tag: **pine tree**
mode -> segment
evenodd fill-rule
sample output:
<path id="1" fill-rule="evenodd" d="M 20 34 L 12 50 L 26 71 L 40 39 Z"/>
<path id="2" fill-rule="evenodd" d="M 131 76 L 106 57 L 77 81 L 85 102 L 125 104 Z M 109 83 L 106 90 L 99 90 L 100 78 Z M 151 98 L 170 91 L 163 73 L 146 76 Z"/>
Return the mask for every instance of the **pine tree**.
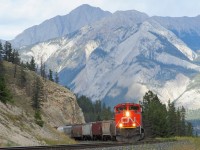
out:
<path id="1" fill-rule="evenodd" d="M 169 99 L 168 104 L 168 120 L 167 118 L 168 126 L 168 135 L 171 136 L 175 136 L 176 132 L 176 126 L 177 122 L 176 117 L 176 110 L 173 102 L 172 104 Z"/>
<path id="2" fill-rule="evenodd" d="M 46 79 L 46 66 L 44 62 L 43 64 L 43 59 L 41 59 L 40 69 L 40 73 L 43 78 Z"/>
<path id="3" fill-rule="evenodd" d="M 23 65 L 21 68 L 19 80 L 20 85 L 22 88 L 25 87 L 27 81 L 26 76 L 26 74 L 24 70 L 24 69 Z"/>
<path id="4" fill-rule="evenodd" d="M 3 61 L 0 61 L 0 101 L 5 104 L 8 102 L 14 102 L 12 100 L 12 96 L 9 90 L 7 89 L 6 84 L 5 78 L 4 75 L 4 70 Z"/>
<path id="5" fill-rule="evenodd" d="M 54 82 L 53 76 L 53 72 L 50 68 L 49 71 L 49 80 L 53 82 Z"/>
<path id="6" fill-rule="evenodd" d="M 166 106 L 162 104 L 157 96 L 152 91 L 148 91 L 143 98 L 143 118 L 149 125 L 151 129 L 152 135 L 155 136 L 160 136 L 162 137 L 167 135 L 167 128 L 168 130 L 167 121 L 167 113 Z"/>
<path id="7" fill-rule="evenodd" d="M 37 124 L 42 127 L 43 127 L 44 121 L 42 120 L 41 113 L 41 107 L 43 103 L 44 97 L 43 84 L 39 77 L 36 77 L 33 88 L 32 101 L 32 106 L 35 111 L 35 116 L 34 114 L 36 124 Z"/>
<path id="8" fill-rule="evenodd" d="M 175 128 L 175 135 L 177 136 L 181 136 L 181 113 L 179 107 L 176 112 L 175 119 L 176 117 Z"/>
<path id="9" fill-rule="evenodd" d="M 4 45 L 5 56 L 5 60 L 11 62 L 12 60 L 12 47 L 10 42 L 6 41 Z"/>
<path id="10" fill-rule="evenodd" d="M 59 82 L 59 79 L 58 72 L 56 72 L 55 75 L 55 81 L 58 85 Z"/>
<path id="11" fill-rule="evenodd" d="M 183 136 L 187 133 L 185 133 L 186 131 L 186 126 L 185 113 L 185 108 L 182 106 L 180 113 L 180 118 L 181 116 L 180 123 L 180 135 Z"/>
<path id="12" fill-rule="evenodd" d="M 3 60 L 4 54 L 5 54 L 3 48 L 1 40 L 0 43 L 0 61 Z"/>
<path id="13" fill-rule="evenodd" d="M 189 136 L 193 136 L 193 128 L 192 123 L 188 122 L 187 121 L 186 130 L 186 135 Z"/>
<path id="14" fill-rule="evenodd" d="M 4 50 L 3 49 L 2 42 L 0 40 L 0 51 Z"/>
<path id="15" fill-rule="evenodd" d="M 29 64 L 29 69 L 32 71 L 36 71 L 36 66 L 34 57 L 32 55 L 31 60 Z"/>
<path id="16" fill-rule="evenodd" d="M 32 101 L 32 107 L 36 110 L 40 110 L 41 108 L 44 97 L 43 90 L 43 86 L 42 82 L 39 77 L 36 77 L 33 88 Z"/>

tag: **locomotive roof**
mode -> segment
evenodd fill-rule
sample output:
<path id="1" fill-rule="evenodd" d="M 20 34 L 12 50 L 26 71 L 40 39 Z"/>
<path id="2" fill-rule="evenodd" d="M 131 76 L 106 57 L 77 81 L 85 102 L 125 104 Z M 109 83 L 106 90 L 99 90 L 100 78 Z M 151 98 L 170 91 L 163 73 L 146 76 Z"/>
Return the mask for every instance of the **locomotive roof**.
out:
<path id="1" fill-rule="evenodd" d="M 121 103 L 115 106 L 116 107 L 127 105 L 131 105 L 140 106 L 140 104 L 127 102 L 128 103 Z"/>

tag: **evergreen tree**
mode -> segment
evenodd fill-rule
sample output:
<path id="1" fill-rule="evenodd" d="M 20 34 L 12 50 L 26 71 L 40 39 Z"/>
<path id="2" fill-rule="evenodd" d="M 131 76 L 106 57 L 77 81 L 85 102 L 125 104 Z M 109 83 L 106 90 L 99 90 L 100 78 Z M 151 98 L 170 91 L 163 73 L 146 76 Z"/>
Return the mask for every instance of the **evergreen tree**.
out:
<path id="1" fill-rule="evenodd" d="M 34 57 L 32 55 L 31 60 L 29 64 L 29 69 L 32 71 L 36 71 L 36 66 Z"/>
<path id="2" fill-rule="evenodd" d="M 6 41 L 4 45 L 5 57 L 4 57 L 6 61 L 7 61 L 11 62 L 12 60 L 12 47 L 10 42 Z"/>
<path id="3" fill-rule="evenodd" d="M 3 49 L 2 42 L 0 40 L 0 51 L 4 50 Z"/>
<path id="4" fill-rule="evenodd" d="M 185 135 L 189 136 L 193 136 L 193 127 L 191 123 L 189 122 L 188 121 L 185 129 L 186 129 L 186 134 Z"/>
<path id="5" fill-rule="evenodd" d="M 152 133 L 153 136 L 159 136 L 163 137 L 167 135 L 168 131 L 167 133 L 168 126 L 167 125 L 167 111 L 166 106 L 161 103 L 157 96 L 152 91 L 148 91 L 143 98 L 143 119 L 150 124 L 150 126 Z"/>
<path id="6" fill-rule="evenodd" d="M 181 136 L 181 115 L 179 107 L 176 112 L 175 118 L 176 116 L 175 128 L 176 126 L 175 131 L 175 135 L 177 136 Z"/>
<path id="7" fill-rule="evenodd" d="M 53 72 L 50 68 L 49 71 L 49 80 L 53 82 L 54 82 L 53 76 Z"/>
<path id="8" fill-rule="evenodd" d="M 36 124 L 37 124 L 42 127 L 43 127 L 44 121 L 42 120 L 41 113 L 41 107 L 43 103 L 44 97 L 43 84 L 39 77 L 36 77 L 33 88 L 32 101 L 32 106 L 35 111 L 35 116 L 34 114 Z"/>
<path id="9" fill-rule="evenodd" d="M 21 87 L 23 87 L 21 88 L 25 87 L 27 81 L 26 76 L 26 74 L 24 70 L 24 69 L 23 65 L 21 68 L 19 80 L 21 82 L 19 82 Z"/>
<path id="10" fill-rule="evenodd" d="M 186 133 L 186 126 L 185 113 L 185 108 L 182 106 L 180 113 L 180 119 L 181 117 L 180 122 L 180 135 L 182 136 L 186 135 L 185 131 Z"/>
<path id="11" fill-rule="evenodd" d="M 173 102 L 172 104 L 169 99 L 168 104 L 168 120 L 167 118 L 168 126 L 168 135 L 171 136 L 175 136 L 176 132 L 176 127 L 177 129 L 176 124 L 177 123 L 176 116 L 176 110 Z"/>
<path id="12" fill-rule="evenodd" d="M 12 96 L 9 90 L 7 89 L 4 75 L 4 68 L 3 63 L 4 62 L 0 61 L 0 101 L 5 104 L 8 102 L 12 102 Z"/>
<path id="13" fill-rule="evenodd" d="M 46 69 L 45 62 L 44 64 L 42 58 L 41 60 L 40 69 L 40 73 L 43 78 L 46 79 Z"/>
<path id="14" fill-rule="evenodd" d="M 32 106 L 36 111 L 37 109 L 37 111 L 41 109 L 42 103 L 44 98 L 43 89 L 43 84 L 39 77 L 36 77 L 33 88 L 32 101 Z"/>
<path id="15" fill-rule="evenodd" d="M 5 53 L 3 49 L 2 42 L 0 40 L 0 62 L 3 58 Z"/>
<path id="16" fill-rule="evenodd" d="M 58 72 L 56 72 L 55 75 L 55 81 L 58 85 L 59 82 L 59 79 Z"/>

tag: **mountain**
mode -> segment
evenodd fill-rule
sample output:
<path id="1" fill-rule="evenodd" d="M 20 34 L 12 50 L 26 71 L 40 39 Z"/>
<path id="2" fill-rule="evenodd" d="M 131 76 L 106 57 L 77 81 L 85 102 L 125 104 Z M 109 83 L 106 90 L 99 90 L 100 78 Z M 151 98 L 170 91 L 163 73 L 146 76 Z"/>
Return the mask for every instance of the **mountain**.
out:
<path id="1" fill-rule="evenodd" d="M 143 94 L 150 89 L 157 94 L 164 104 L 169 100 L 180 102 L 187 108 L 192 109 L 200 108 L 199 103 L 197 106 L 191 105 L 191 108 L 186 101 L 188 97 L 180 98 L 190 85 L 195 75 L 199 73 L 200 67 L 196 61 L 199 55 L 171 30 L 166 27 L 159 22 L 145 14 L 134 10 L 130 11 L 118 11 L 93 23 L 65 36 L 20 49 L 21 57 L 25 60 L 30 60 L 30 56 L 34 56 L 39 66 L 41 59 L 46 63 L 47 67 L 59 72 L 60 83 L 69 87 L 76 93 L 85 95 L 95 100 L 101 99 L 107 104 L 111 106 L 123 101 L 132 101 L 137 102 L 142 99 Z M 193 96 L 190 101 L 197 101 Z"/>
<path id="2" fill-rule="evenodd" d="M 178 37 L 188 45 L 191 49 L 196 50 L 194 51 L 200 50 L 200 42 L 199 44 L 200 36 L 200 14 L 199 16 L 193 17 L 164 17 L 156 16 L 151 18 L 156 21 L 166 28 L 171 31 Z"/>
<path id="3" fill-rule="evenodd" d="M 54 38 L 63 36 L 69 33 L 71 33 L 77 30 L 86 25 L 88 25 L 102 18 L 110 15 L 111 13 L 107 11 L 104 11 L 99 8 L 92 7 L 86 4 L 84 4 L 75 9 L 68 14 L 63 16 L 57 16 L 48 20 L 44 21 L 44 22 L 38 25 L 36 25 L 27 29 L 20 34 L 15 37 L 15 39 L 11 41 L 15 47 L 20 47 L 38 43 L 41 42 Z"/>
<path id="4" fill-rule="evenodd" d="M 7 146 L 24 146 L 62 144 L 67 144 L 74 143 L 74 141 L 67 137 L 59 133 L 56 129 L 56 127 L 74 123 L 84 123 L 84 117 L 82 111 L 78 105 L 76 99 L 75 95 L 67 89 L 53 82 L 46 80 L 45 81 L 41 79 L 43 85 L 44 91 L 43 104 L 41 108 L 41 116 L 45 126 L 41 127 L 35 123 L 35 111 L 32 106 L 32 98 L 33 84 L 36 77 L 40 77 L 33 72 L 25 69 L 24 72 L 24 80 L 26 83 L 23 88 L 20 86 L 21 80 L 20 81 L 22 72 L 20 66 L 16 66 L 11 63 L 3 62 L 4 69 L 4 73 L 6 84 L 6 86 L 9 90 L 12 96 L 13 103 L 3 104 L 0 100 L 0 147 Z M 13 77 L 13 73 L 16 68 L 16 75 L 17 76 Z M 2 71 L 1 74 L 2 77 Z"/>

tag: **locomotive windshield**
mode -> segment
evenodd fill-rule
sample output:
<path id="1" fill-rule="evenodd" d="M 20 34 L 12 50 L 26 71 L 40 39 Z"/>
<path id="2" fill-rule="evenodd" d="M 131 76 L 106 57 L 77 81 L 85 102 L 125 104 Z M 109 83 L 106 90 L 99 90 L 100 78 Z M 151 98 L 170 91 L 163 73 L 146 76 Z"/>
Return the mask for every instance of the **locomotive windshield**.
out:
<path id="1" fill-rule="evenodd" d="M 126 110 L 126 106 L 122 106 L 115 109 L 118 111 L 121 111 Z"/>
<path id="2" fill-rule="evenodd" d="M 131 106 L 130 105 L 129 110 L 139 110 L 139 107 L 137 106 Z"/>

